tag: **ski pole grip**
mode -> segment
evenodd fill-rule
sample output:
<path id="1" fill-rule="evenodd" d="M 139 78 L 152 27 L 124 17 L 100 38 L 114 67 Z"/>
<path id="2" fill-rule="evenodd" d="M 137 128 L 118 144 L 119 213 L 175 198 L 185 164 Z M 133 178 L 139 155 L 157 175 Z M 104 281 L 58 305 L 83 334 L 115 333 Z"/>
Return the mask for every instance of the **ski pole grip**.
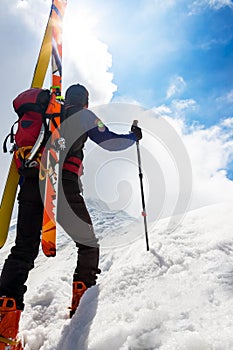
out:
<path id="1" fill-rule="evenodd" d="M 134 120 L 132 125 L 137 127 L 138 125 L 138 120 Z"/>

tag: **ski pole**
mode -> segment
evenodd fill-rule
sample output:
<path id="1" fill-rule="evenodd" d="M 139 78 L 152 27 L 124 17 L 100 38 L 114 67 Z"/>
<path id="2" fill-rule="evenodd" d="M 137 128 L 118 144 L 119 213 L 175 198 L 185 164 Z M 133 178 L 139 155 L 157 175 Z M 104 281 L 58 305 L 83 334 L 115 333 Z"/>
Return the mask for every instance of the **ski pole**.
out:
<path id="1" fill-rule="evenodd" d="M 144 219 L 145 234 L 146 242 L 146 246 L 148 252 L 149 250 L 149 241 L 148 236 L 147 221 L 147 217 L 145 203 L 144 191 L 143 184 L 143 176 L 142 169 L 141 158 L 139 142 L 137 139 L 136 144 L 137 151 L 138 165 L 139 174 L 140 184 L 141 193 L 142 207 L 142 215 Z M 134 119 L 132 127 L 133 126 L 138 126 L 138 121 Z"/>

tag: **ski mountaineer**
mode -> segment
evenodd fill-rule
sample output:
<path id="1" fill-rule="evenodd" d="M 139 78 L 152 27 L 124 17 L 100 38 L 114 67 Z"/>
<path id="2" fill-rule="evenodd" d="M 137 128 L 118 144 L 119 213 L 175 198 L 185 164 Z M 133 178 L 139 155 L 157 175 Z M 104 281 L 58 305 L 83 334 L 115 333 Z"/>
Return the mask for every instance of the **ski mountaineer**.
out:
<path id="1" fill-rule="evenodd" d="M 70 85 L 65 94 L 65 99 L 62 116 L 61 133 L 66 141 L 66 152 L 60 162 L 62 166 L 62 179 L 58 193 L 58 221 L 63 228 L 74 241 L 78 249 L 77 265 L 73 275 L 73 293 L 70 314 L 71 318 L 79 304 L 80 298 L 87 289 L 96 284 L 97 275 L 101 272 L 99 268 L 99 244 L 94 232 L 92 222 L 83 198 L 80 178 L 82 174 L 83 151 L 85 143 L 89 138 L 101 147 L 109 151 L 118 151 L 126 149 L 142 138 L 141 128 L 133 125 L 130 133 L 121 135 L 110 131 L 93 112 L 88 109 L 88 102 L 89 94 L 86 88 L 80 84 Z M 24 168 L 21 173 L 20 190 L 18 197 L 18 208 L 17 231 L 15 244 L 3 267 L 0 279 L 0 310 L 3 310 L 4 304 L 10 300 L 12 307 L 4 317 L 0 317 L 0 336 L 10 337 L 8 333 L 4 334 L 4 328 L 8 325 L 15 327 L 14 339 L 18 331 L 18 325 L 21 312 L 24 308 L 24 295 L 27 289 L 25 283 L 28 277 L 29 271 L 33 269 L 35 260 L 39 251 L 41 231 L 43 217 L 43 202 L 41 198 L 39 175 L 39 169 L 35 168 Z"/>

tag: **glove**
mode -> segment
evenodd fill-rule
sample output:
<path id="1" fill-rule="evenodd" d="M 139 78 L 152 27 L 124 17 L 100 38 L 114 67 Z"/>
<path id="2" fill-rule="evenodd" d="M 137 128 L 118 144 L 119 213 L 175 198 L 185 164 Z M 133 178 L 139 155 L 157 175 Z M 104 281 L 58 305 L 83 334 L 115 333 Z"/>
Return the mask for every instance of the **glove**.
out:
<path id="1" fill-rule="evenodd" d="M 139 126 L 132 125 L 131 129 L 131 133 L 132 132 L 135 134 L 137 142 L 138 141 L 142 139 L 142 133 L 141 128 L 137 127 Z"/>

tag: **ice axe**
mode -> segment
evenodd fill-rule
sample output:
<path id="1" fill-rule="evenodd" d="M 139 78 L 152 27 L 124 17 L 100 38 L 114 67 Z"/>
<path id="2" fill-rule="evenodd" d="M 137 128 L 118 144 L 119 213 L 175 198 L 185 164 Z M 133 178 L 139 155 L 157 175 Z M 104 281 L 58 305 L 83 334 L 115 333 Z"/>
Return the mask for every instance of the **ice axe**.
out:
<path id="1" fill-rule="evenodd" d="M 146 244 L 147 251 L 149 251 L 149 241 L 148 236 L 147 221 L 147 217 L 145 204 L 145 200 L 143 184 L 143 177 L 141 159 L 140 148 L 139 144 L 139 140 L 137 140 L 136 143 L 137 152 L 138 164 L 139 175 L 140 183 L 141 194 L 142 208 L 142 214 L 144 221 L 145 232 Z M 132 125 L 132 129 L 135 125 L 136 128 L 138 125 L 138 120 L 134 120 Z"/>

